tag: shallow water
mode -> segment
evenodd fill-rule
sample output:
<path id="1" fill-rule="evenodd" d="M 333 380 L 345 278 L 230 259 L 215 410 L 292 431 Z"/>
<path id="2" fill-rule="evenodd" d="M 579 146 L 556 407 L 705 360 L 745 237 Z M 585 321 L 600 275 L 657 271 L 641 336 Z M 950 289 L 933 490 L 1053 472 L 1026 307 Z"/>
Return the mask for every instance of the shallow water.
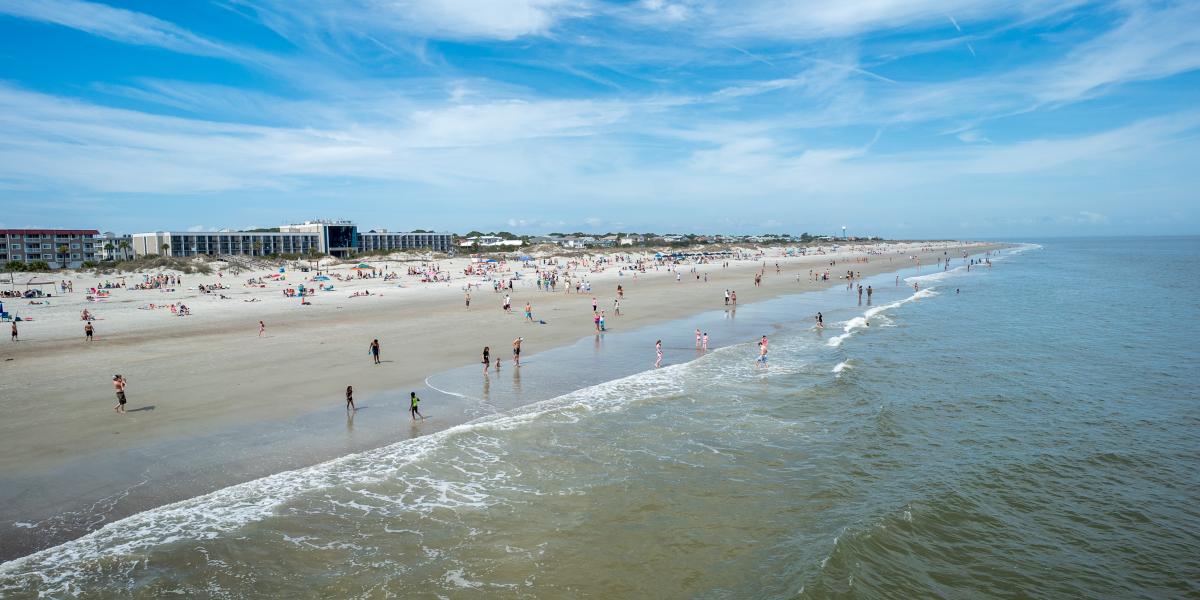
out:
<path id="1" fill-rule="evenodd" d="M 844 289 L 788 297 L 635 332 L 620 332 L 530 357 L 517 378 L 510 365 L 484 379 L 475 366 L 433 376 L 428 382 L 471 406 L 478 419 L 446 431 L 266 478 L 133 516 L 72 542 L 0 566 L 0 596 L 183 597 L 652 597 L 656 598 L 1183 597 L 1200 595 L 1200 409 L 1195 382 L 1199 304 L 1190 290 L 1198 239 L 1059 240 L 996 257 L 994 268 L 920 273 L 921 294 L 885 275 L 867 281 L 880 290 L 870 308 Z M 708 330 L 717 349 L 696 358 L 692 328 Z M 764 332 L 772 337 L 768 365 L 757 364 L 754 340 Z M 667 367 L 652 371 L 654 339 L 664 339 Z M 825 312 L 826 330 L 812 330 L 810 314 Z"/>

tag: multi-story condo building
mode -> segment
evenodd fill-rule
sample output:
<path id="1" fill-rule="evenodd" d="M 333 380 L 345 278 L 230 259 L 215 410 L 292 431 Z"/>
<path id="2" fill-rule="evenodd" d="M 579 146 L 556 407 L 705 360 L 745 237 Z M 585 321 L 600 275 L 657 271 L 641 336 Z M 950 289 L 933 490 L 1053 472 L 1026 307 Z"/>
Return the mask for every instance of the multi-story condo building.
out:
<path id="1" fill-rule="evenodd" d="M 427 249 L 439 252 L 450 252 L 454 246 L 453 239 L 453 234 L 446 232 L 389 232 L 385 229 L 380 229 L 359 234 L 359 251 L 382 251 L 416 249 Z"/>
<path id="2" fill-rule="evenodd" d="M 134 257 L 132 236 L 127 234 L 121 235 L 114 234 L 113 232 L 105 232 L 98 235 L 95 239 L 97 255 L 101 261 L 119 261 L 130 260 Z"/>
<path id="3" fill-rule="evenodd" d="M 52 268 L 70 267 L 79 268 L 83 262 L 98 260 L 95 236 L 100 232 L 93 230 L 40 229 L 0 229 L 0 262 L 6 263 L 10 261 L 29 263 L 44 261 Z"/>
<path id="4" fill-rule="evenodd" d="M 204 255 L 244 255 L 261 256 L 275 254 L 320 254 L 342 257 L 364 251 L 396 250 L 427 248 L 434 251 L 449 252 L 453 246 L 453 234 L 425 232 L 395 233 L 379 230 L 360 234 L 356 225 L 348 221 L 327 221 L 321 220 L 281 226 L 278 231 L 162 232 L 133 234 L 133 252 L 139 256 L 154 254 L 181 257 Z"/>
<path id="5" fill-rule="evenodd" d="M 160 232 L 133 234 L 133 250 L 136 256 L 159 255 L 178 257 L 189 257 L 203 255 L 239 255 L 262 256 L 274 254 L 309 254 L 319 252 L 319 235 L 307 233 L 252 232 L 222 231 L 218 232 Z"/>

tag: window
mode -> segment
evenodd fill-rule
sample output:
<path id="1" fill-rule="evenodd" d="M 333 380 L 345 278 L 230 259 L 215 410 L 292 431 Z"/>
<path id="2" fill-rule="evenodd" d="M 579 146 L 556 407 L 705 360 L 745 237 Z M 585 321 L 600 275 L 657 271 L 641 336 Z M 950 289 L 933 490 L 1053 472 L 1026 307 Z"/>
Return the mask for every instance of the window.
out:
<path id="1" fill-rule="evenodd" d="M 54 260 L 54 255 L 52 254 L 43 254 L 42 257 L 43 260 Z"/>
<path id="2" fill-rule="evenodd" d="M 43 243 L 42 245 L 41 243 L 42 249 L 49 249 L 53 246 L 52 245 L 47 243 Z"/>

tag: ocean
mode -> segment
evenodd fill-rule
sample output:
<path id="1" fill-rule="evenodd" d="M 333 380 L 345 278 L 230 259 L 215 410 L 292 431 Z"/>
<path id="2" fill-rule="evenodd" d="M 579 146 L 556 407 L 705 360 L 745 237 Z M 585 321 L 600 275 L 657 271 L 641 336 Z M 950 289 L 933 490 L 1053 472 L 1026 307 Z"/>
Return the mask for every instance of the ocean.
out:
<path id="1" fill-rule="evenodd" d="M 1 597 L 374 598 L 400 597 L 675 598 L 1200 598 L 1200 321 L 1200 301 L 1194 291 L 1200 238 L 1049 239 L 992 254 L 990 267 L 955 258 L 949 271 L 930 264 L 863 280 L 876 291 L 869 306 L 844 286 L 704 314 L 638 331 L 614 332 L 528 357 L 525 366 L 482 377 L 477 364 L 434 375 L 426 383 L 469 409 L 474 419 L 446 430 L 235 486 L 128 517 L 79 538 L 0 565 Z M 712 351 L 693 348 L 695 327 L 711 334 Z M 760 335 L 771 339 L 766 364 L 755 360 Z M 664 340 L 664 368 L 653 369 L 655 339 Z M 824 313 L 825 330 L 812 327 L 816 311 Z M 421 407 L 436 418 L 436 401 Z"/>

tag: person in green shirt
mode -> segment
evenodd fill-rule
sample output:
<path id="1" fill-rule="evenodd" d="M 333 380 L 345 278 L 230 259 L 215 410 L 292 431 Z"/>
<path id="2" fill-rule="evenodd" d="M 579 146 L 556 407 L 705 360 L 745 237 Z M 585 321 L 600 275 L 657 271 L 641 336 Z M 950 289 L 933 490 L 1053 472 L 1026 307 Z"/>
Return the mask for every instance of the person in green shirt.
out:
<path id="1" fill-rule="evenodd" d="M 410 392 L 410 413 L 413 420 L 419 418 L 424 419 L 424 416 L 420 414 L 418 406 L 420 399 L 416 396 L 415 392 Z"/>

